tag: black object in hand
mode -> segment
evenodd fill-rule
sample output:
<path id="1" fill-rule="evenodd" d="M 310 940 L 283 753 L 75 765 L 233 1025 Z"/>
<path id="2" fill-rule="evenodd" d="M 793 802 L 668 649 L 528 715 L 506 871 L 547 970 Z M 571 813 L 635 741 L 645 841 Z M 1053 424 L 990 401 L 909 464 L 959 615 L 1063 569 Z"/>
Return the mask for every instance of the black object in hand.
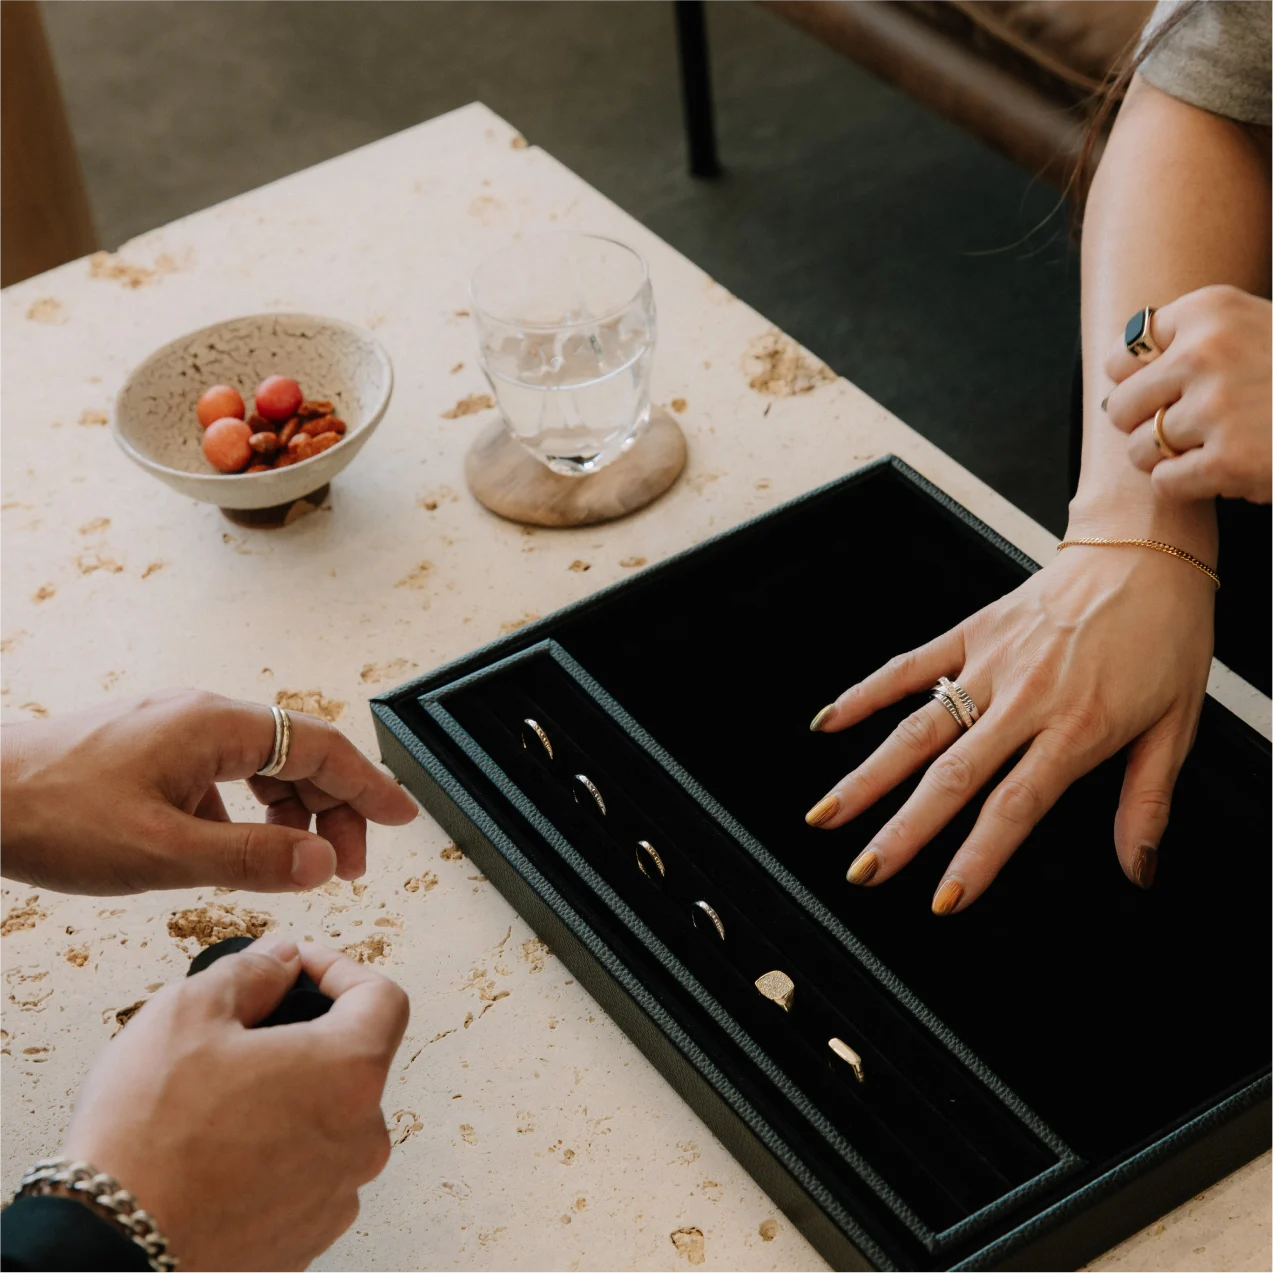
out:
<path id="1" fill-rule="evenodd" d="M 257 1024 L 257 1028 L 309 1021 L 325 1014 L 331 1007 L 333 1000 L 321 992 L 318 986 L 303 969 L 292 988 L 288 990 L 275 1010 Z M 239 952 L 252 944 L 253 939 L 246 937 L 230 937 L 207 947 L 192 960 L 187 976 L 191 976 L 206 969 L 218 959 L 226 955 Z"/>

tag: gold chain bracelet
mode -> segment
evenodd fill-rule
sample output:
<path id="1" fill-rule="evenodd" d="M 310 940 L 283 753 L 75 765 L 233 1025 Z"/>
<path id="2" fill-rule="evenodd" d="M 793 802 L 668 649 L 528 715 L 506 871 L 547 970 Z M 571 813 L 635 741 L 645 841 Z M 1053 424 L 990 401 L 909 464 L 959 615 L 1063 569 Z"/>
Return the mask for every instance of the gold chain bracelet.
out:
<path id="1" fill-rule="evenodd" d="M 1083 537 L 1063 540 L 1057 546 L 1057 552 L 1072 546 L 1136 546 L 1156 550 L 1186 562 L 1208 576 L 1217 590 L 1222 586 L 1218 573 L 1196 556 L 1165 542 L 1149 539 L 1123 538 Z"/>

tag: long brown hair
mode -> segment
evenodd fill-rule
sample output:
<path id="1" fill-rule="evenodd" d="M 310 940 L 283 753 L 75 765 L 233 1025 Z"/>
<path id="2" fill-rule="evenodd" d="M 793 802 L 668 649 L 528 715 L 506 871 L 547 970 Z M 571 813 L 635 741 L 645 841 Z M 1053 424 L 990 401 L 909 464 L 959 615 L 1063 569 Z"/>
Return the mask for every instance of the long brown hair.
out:
<path id="1" fill-rule="evenodd" d="M 1131 84 L 1134 75 L 1148 57 L 1200 4 L 1202 0 L 1182 0 L 1146 41 L 1139 40 L 1114 64 L 1098 97 L 1098 104 L 1089 119 L 1082 146 L 1066 185 L 1065 193 L 1072 198 L 1075 229 L 1081 224 L 1083 210 L 1108 129 Z"/>

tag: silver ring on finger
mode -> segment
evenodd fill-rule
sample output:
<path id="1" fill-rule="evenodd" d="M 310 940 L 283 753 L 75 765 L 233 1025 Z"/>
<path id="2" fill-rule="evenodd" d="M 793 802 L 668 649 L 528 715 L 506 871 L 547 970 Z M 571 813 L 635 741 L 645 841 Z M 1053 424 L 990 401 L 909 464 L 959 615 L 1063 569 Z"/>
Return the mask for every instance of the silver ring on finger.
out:
<path id="1" fill-rule="evenodd" d="M 974 701 L 964 688 L 943 675 L 931 692 L 933 699 L 939 702 L 952 716 L 964 731 L 970 728 L 979 718 L 980 713 Z"/>
<path id="2" fill-rule="evenodd" d="M 275 730 L 274 741 L 270 756 L 266 764 L 255 773 L 258 777 L 273 777 L 280 773 L 287 761 L 290 750 L 291 734 L 291 721 L 287 710 L 273 705 L 271 711 L 273 715 Z"/>

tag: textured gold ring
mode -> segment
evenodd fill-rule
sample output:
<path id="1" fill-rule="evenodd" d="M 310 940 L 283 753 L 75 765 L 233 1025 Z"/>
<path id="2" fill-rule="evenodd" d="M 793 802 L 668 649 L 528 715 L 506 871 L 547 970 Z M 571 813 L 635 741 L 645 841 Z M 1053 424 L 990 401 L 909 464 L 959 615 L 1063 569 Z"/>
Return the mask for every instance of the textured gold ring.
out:
<path id="1" fill-rule="evenodd" d="M 970 723 L 965 720 L 962 706 L 956 703 L 955 697 L 938 685 L 931 692 L 931 697 L 943 706 L 962 729 L 967 729 Z"/>
<path id="2" fill-rule="evenodd" d="M 1165 413 L 1167 408 L 1164 406 L 1159 408 L 1155 414 L 1152 427 L 1152 437 L 1157 448 L 1164 458 L 1178 458 L 1181 453 L 1171 446 L 1166 439 L 1163 428 Z"/>
<path id="3" fill-rule="evenodd" d="M 944 676 L 939 679 L 938 684 L 947 694 L 953 698 L 957 706 L 961 707 L 966 721 L 962 721 L 966 728 L 977 722 L 980 714 L 976 704 L 966 690 L 959 684 Z"/>
<path id="4" fill-rule="evenodd" d="M 286 710 L 277 706 L 271 706 L 275 730 L 274 741 L 270 756 L 266 764 L 256 772 L 257 776 L 266 777 L 273 777 L 280 773 L 287 761 L 290 750 L 291 734 L 291 723 L 289 714 Z"/>
<path id="5" fill-rule="evenodd" d="M 636 858 L 638 867 L 647 878 L 655 881 L 655 876 L 651 875 L 650 865 L 657 870 L 658 882 L 661 882 L 666 873 L 665 865 L 660 855 L 651 843 L 645 840 L 638 840 Z"/>
<path id="6" fill-rule="evenodd" d="M 720 917 L 713 907 L 705 901 L 699 900 L 693 904 L 697 911 L 707 916 L 720 939 L 724 941 L 726 937 L 725 927 Z M 698 915 L 696 912 L 693 916 L 695 927 L 698 927 Z"/>
<path id="7" fill-rule="evenodd" d="M 766 998 L 775 1003 L 785 1011 L 790 1011 L 794 999 L 795 985 L 791 978 L 780 970 L 775 970 L 764 974 L 754 982 L 756 989 Z"/>
<path id="8" fill-rule="evenodd" d="M 576 781 L 583 787 L 594 802 L 602 815 L 607 814 L 607 808 L 604 800 L 599 790 L 593 781 L 581 772 L 574 775 Z M 575 797 L 578 802 L 582 803 L 579 790 L 575 789 Z"/>
<path id="9" fill-rule="evenodd" d="M 545 730 L 536 720 L 524 717 L 523 724 L 539 742 L 542 746 L 550 760 L 554 758 L 554 753 L 551 741 Z M 530 750 L 527 732 L 523 729 L 522 736 L 523 749 Z"/>

